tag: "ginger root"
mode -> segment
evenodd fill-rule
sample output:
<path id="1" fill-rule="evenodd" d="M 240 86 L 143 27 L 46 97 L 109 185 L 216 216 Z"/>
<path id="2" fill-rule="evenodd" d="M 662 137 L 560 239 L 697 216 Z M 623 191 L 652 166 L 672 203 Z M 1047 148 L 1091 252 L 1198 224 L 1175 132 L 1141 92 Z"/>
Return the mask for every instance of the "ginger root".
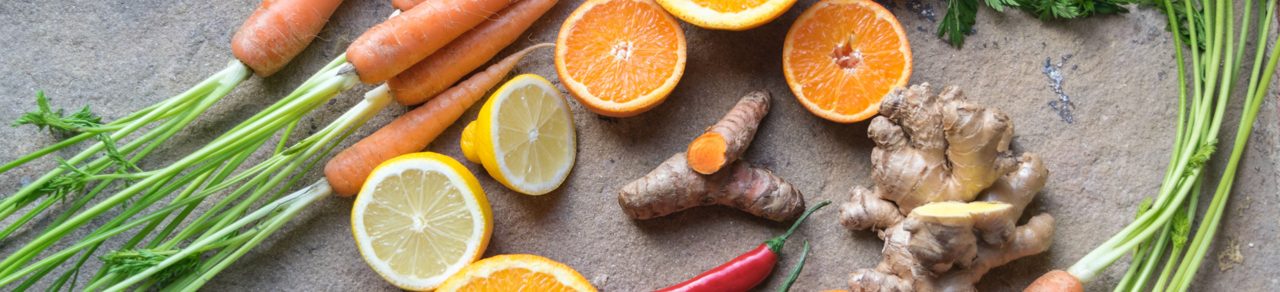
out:
<path id="1" fill-rule="evenodd" d="M 757 216 L 777 221 L 787 221 L 800 216 L 805 207 L 803 195 L 793 186 L 766 169 L 755 167 L 739 159 L 749 145 L 760 122 L 768 112 L 770 98 L 767 92 L 757 91 L 745 95 L 728 114 L 694 141 L 685 152 L 675 154 L 649 173 L 623 187 L 618 198 L 619 204 L 627 215 L 636 219 L 647 219 L 663 216 L 693 207 L 709 205 L 722 205 L 738 209 Z"/>
<path id="2" fill-rule="evenodd" d="M 1043 252 L 1051 246 L 1054 229 L 1052 215 L 1039 214 L 1020 227 L 1016 225 L 1026 207 L 1044 185 L 1048 172 L 1036 154 L 1015 155 L 1008 149 L 1013 135 L 1013 125 L 1005 115 L 997 110 L 967 103 L 958 88 L 948 86 L 938 95 L 930 95 L 928 83 L 894 91 L 881 103 L 880 115 L 871 122 L 868 134 L 876 144 L 872 154 L 874 188 L 854 187 L 850 201 L 842 205 L 841 224 L 852 230 L 874 230 L 884 240 L 883 259 L 875 268 L 855 270 L 848 281 L 852 291 L 975 291 L 974 285 L 989 270 L 1019 258 Z"/>
<path id="3" fill-rule="evenodd" d="M 696 138 L 690 144 L 686 153 L 689 166 L 698 173 L 705 174 L 711 174 L 717 172 L 723 167 L 735 161 L 745 152 L 754 136 L 760 122 L 769 111 L 770 95 L 765 91 L 755 91 L 746 95 L 737 103 L 733 109 L 714 125 L 708 128 L 705 133 Z"/>

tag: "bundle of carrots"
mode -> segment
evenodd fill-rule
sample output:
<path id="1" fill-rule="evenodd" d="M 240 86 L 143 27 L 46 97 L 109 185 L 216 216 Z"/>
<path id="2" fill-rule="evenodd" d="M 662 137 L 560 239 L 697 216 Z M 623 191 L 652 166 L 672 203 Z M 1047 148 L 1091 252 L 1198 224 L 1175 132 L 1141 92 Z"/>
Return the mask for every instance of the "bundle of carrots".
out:
<path id="1" fill-rule="evenodd" d="M 159 169 L 118 174 L 135 180 L 122 190 L 82 212 L 58 220 L 36 238 L 0 262 L 0 287 L 27 278 L 21 287 L 28 287 L 77 254 L 83 254 L 70 270 L 77 270 L 105 240 L 142 227 L 118 250 L 101 256 L 106 262 L 87 288 L 119 291 L 132 287 L 163 286 L 167 289 L 194 290 L 267 237 L 308 204 L 329 194 L 331 189 L 344 194 L 354 193 L 372 167 L 389 157 L 421 150 L 514 68 L 517 61 L 535 47 L 520 51 L 452 88 L 447 87 L 497 54 L 557 2 L 552 0 L 448 0 L 419 4 L 369 30 L 351 45 L 344 56 L 337 58 L 288 96 L 188 156 Z M 286 139 L 301 116 L 358 82 L 377 83 L 388 82 L 367 93 L 362 101 L 328 126 L 288 147 L 279 144 L 271 158 L 248 168 L 239 167 L 258 147 L 281 130 Z M 393 99 L 403 104 L 426 103 L 341 154 L 326 166 L 326 180 L 300 191 L 286 195 L 302 176 L 356 129 Z M 50 249 L 54 244 L 95 218 L 109 222 L 61 250 Z M 188 219 L 204 199 L 217 193 L 225 196 L 194 219 Z M 309 13 L 306 5 L 287 6 L 267 0 L 261 9 L 283 9 L 293 13 Z M 127 200 L 134 202 L 113 218 L 96 218 Z M 52 254 L 32 263 L 35 258 L 46 251 Z M 155 204 L 170 196 L 168 204 Z M 71 271 L 58 281 L 65 282 Z M 134 218 L 147 209 L 154 210 Z"/>
<path id="2" fill-rule="evenodd" d="M 0 166 L 0 173 L 7 172 L 44 156 L 95 138 L 99 141 L 74 156 L 62 160 L 62 166 L 51 170 L 0 202 L 0 220 L 5 220 L 18 211 L 40 200 L 37 205 L 0 232 L 0 241 L 35 218 L 55 202 L 89 189 L 87 193 L 71 205 L 71 212 L 78 210 L 105 186 L 121 179 L 132 178 L 122 173 L 138 169 L 133 165 L 184 128 L 248 77 L 251 72 L 262 77 L 270 76 L 283 67 L 312 41 L 342 0 L 319 1 L 279 0 L 265 2 L 250 16 L 231 40 L 232 52 L 235 58 L 227 67 L 182 93 L 104 125 L 86 109 L 69 117 L 50 109 L 42 94 L 37 95 L 39 109 L 19 119 L 19 124 L 29 124 L 72 135 L 69 138 Z"/>

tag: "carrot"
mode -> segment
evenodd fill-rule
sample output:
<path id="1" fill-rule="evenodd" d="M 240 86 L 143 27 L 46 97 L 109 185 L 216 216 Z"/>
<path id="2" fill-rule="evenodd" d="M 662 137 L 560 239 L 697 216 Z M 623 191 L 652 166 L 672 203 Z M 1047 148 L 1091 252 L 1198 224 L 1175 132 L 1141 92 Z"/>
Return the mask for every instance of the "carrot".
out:
<path id="1" fill-rule="evenodd" d="M 512 70 L 520 59 L 535 49 L 549 46 L 552 44 L 539 44 L 524 49 L 509 56 L 442 93 L 427 103 L 397 118 L 387 125 L 339 153 L 327 163 L 324 170 L 325 176 L 335 192 L 346 197 L 357 193 L 374 167 L 388 159 L 404 154 L 422 150 L 446 129 L 462 116 L 467 109 L 483 98 L 486 92 L 498 84 Z"/>
<path id="2" fill-rule="evenodd" d="M 488 17 L 509 5 L 514 0 L 440 0 L 422 3 L 368 30 L 353 42 L 346 51 L 348 61 L 354 66 L 361 81 L 368 84 L 382 83 L 430 55 L 462 34 L 484 21 Z"/>
<path id="3" fill-rule="evenodd" d="M 1084 291 L 1082 282 L 1075 276 L 1067 272 L 1060 270 L 1054 270 L 1037 279 L 1026 288 L 1023 292 L 1082 292 Z"/>
<path id="4" fill-rule="evenodd" d="M 235 57 L 254 71 L 257 76 L 264 77 L 271 75 L 283 67 L 313 40 L 343 0 L 264 0 L 249 18 L 245 22 L 232 38 L 231 48 Z"/>
<path id="5" fill-rule="evenodd" d="M 420 3 L 425 2 L 425 0 L 392 0 L 392 6 L 402 11 L 408 10 Z"/>
<path id="6" fill-rule="evenodd" d="M 414 105 L 422 103 L 433 97 L 496 56 L 501 50 L 512 43 L 559 0 L 520 0 L 464 34 L 434 53 L 388 81 L 392 94 L 401 105 Z"/>

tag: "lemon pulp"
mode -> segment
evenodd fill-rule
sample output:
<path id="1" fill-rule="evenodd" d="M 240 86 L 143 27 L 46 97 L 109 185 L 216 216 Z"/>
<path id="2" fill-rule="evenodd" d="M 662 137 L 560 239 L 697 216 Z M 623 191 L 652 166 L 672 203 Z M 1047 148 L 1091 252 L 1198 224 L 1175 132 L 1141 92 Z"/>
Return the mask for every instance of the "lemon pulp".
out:
<path id="1" fill-rule="evenodd" d="M 491 231 L 487 204 L 483 198 L 484 194 L 473 177 L 457 162 L 438 154 L 423 154 L 416 157 L 394 159 L 378 167 L 356 201 L 353 211 L 353 230 L 362 254 L 371 267 L 390 282 L 402 288 L 417 290 L 431 289 L 475 259 L 482 253 Z"/>
<path id="2" fill-rule="evenodd" d="M 513 78 L 497 90 L 481 110 L 480 117 L 464 131 L 462 144 L 464 153 L 470 160 L 482 163 L 490 175 L 507 187 L 518 192 L 531 195 L 546 194 L 557 188 L 566 180 L 575 160 L 576 152 L 576 137 L 571 113 L 567 102 L 557 89 L 542 77 L 530 74 L 525 74 Z"/>

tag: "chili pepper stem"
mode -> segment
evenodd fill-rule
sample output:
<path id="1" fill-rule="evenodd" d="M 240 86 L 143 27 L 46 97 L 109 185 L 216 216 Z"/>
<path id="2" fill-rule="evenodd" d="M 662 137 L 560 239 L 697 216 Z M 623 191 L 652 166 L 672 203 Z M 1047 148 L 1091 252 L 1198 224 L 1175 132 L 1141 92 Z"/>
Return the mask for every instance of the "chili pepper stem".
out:
<path id="1" fill-rule="evenodd" d="M 805 241 L 802 251 L 801 257 L 799 261 L 796 265 L 794 269 L 790 272 L 787 279 L 779 289 L 778 292 L 787 292 L 798 278 L 802 270 L 805 263 L 810 250 L 810 245 L 808 241 Z"/>
<path id="2" fill-rule="evenodd" d="M 830 201 L 822 201 L 805 211 L 793 224 L 785 233 L 777 237 L 772 238 L 765 242 L 771 251 L 779 254 L 786 240 L 813 212 L 831 203 Z"/>

